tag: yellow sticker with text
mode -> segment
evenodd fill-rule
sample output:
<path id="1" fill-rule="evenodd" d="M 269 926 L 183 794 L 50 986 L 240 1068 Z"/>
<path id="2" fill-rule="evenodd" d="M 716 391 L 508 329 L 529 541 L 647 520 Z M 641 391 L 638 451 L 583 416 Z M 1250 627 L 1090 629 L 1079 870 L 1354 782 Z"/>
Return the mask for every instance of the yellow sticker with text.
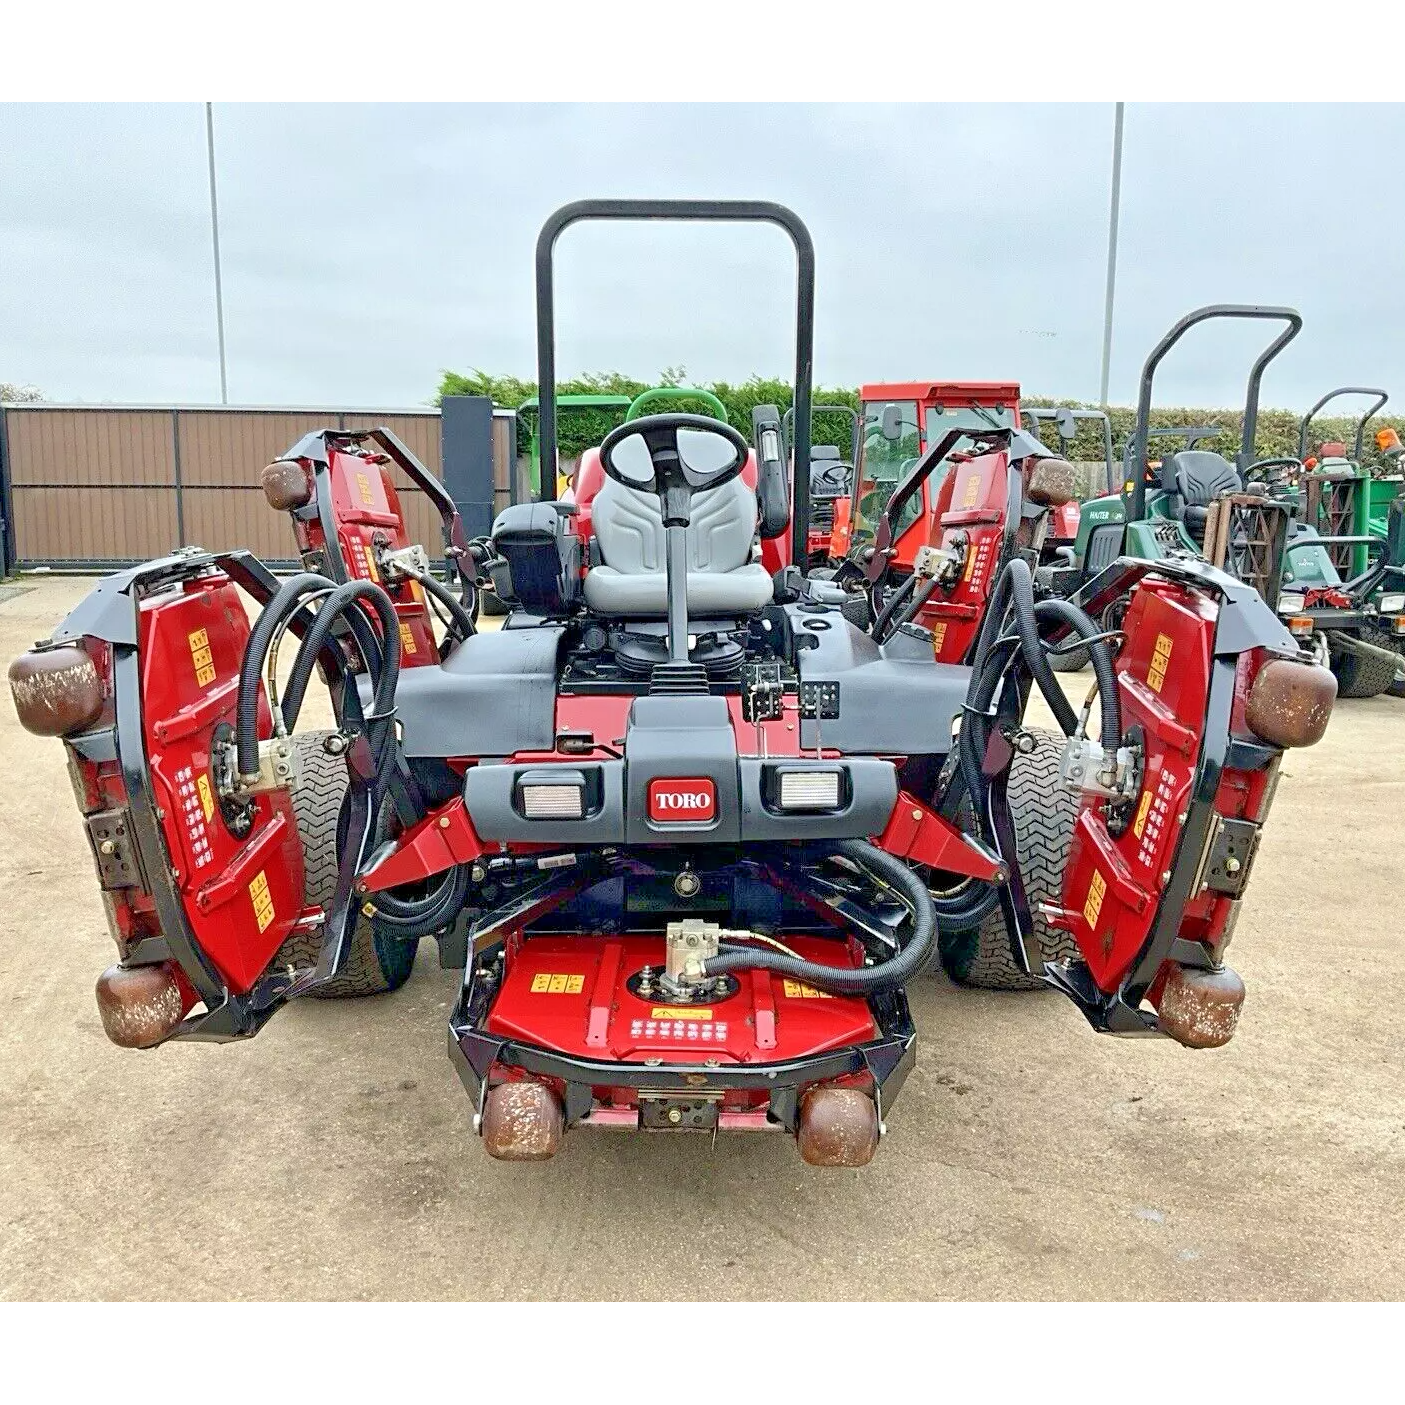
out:
<path id="1" fill-rule="evenodd" d="M 375 506 L 375 501 L 370 482 L 366 474 L 358 472 L 356 476 L 359 492 L 363 505 L 369 508 Z"/>
<path id="2" fill-rule="evenodd" d="M 1141 839 L 1153 797 L 1151 790 L 1147 788 L 1142 795 L 1134 825 L 1134 837 Z"/>
<path id="3" fill-rule="evenodd" d="M 939 654 L 943 646 L 947 629 L 947 621 L 938 621 L 932 627 L 932 639 L 934 654 Z"/>
<path id="4" fill-rule="evenodd" d="M 403 653 L 413 655 L 417 653 L 417 648 L 412 631 L 406 623 L 402 622 L 399 625 L 399 634 Z"/>
<path id="5" fill-rule="evenodd" d="M 1172 654 L 1173 642 L 1167 634 L 1158 634 L 1148 672 L 1147 682 L 1154 691 L 1161 692 L 1164 684 L 1167 668 Z"/>
<path id="6" fill-rule="evenodd" d="M 650 1013 L 650 1018 L 654 1020 L 693 1021 L 710 1021 L 713 1013 L 710 1008 L 686 1007 L 653 1007 Z"/>
<path id="7" fill-rule="evenodd" d="M 374 582 L 379 582 L 380 578 L 372 549 L 369 543 L 362 542 L 362 548 L 369 579 Z"/>
<path id="8" fill-rule="evenodd" d="M 215 807 L 211 786 L 208 774 L 202 773 L 196 778 L 197 791 L 207 824 L 212 818 Z"/>
<path id="9" fill-rule="evenodd" d="M 1106 890 L 1106 882 L 1101 873 L 1095 870 L 1091 881 L 1083 910 L 1083 914 L 1090 928 L 1095 927 L 1099 918 Z"/>
<path id="10" fill-rule="evenodd" d="M 276 915 L 265 872 L 261 869 L 249 885 L 249 891 L 259 931 L 266 931 Z"/>
<path id="11" fill-rule="evenodd" d="M 783 980 L 783 994 L 789 998 L 814 998 L 825 999 L 834 998 L 828 993 L 820 991 L 811 986 L 790 980 Z"/>
<path id="12" fill-rule="evenodd" d="M 216 675 L 207 633 L 204 628 L 188 633 L 188 642 L 192 658 L 197 684 L 203 687 L 214 681 Z"/>
<path id="13" fill-rule="evenodd" d="M 530 987 L 531 993 L 570 994 L 580 994 L 583 990 L 584 976 L 580 974 L 553 973 L 539 972 L 533 976 Z"/>
<path id="14" fill-rule="evenodd" d="M 977 470 L 967 474 L 964 480 L 963 496 L 962 501 L 965 508 L 975 507 L 979 498 L 981 486 L 981 475 Z"/>

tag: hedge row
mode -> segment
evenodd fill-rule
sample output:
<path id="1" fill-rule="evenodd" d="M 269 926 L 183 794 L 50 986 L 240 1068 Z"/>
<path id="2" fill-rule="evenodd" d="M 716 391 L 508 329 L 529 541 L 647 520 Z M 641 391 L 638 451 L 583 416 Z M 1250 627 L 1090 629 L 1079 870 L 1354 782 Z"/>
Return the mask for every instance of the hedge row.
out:
<path id="1" fill-rule="evenodd" d="M 770 402 L 786 410 L 792 403 L 791 387 L 784 381 L 755 376 L 739 384 L 716 381 L 705 386 L 727 407 L 729 422 L 749 436 L 753 406 Z M 1242 410 L 1179 407 L 1152 410 L 1151 426 L 1218 425 L 1224 432 L 1200 445 L 1233 457 L 1238 451 L 1242 429 Z M 446 371 L 439 387 L 439 396 L 455 394 L 487 395 L 500 407 L 515 408 L 536 393 L 536 383 L 474 371 L 467 375 Z M 558 384 L 558 395 L 600 393 L 634 396 L 653 385 L 688 384 L 683 368 L 665 368 L 657 382 L 645 383 L 617 373 L 594 374 Z M 1255 438 L 1256 458 L 1296 455 L 1300 416 L 1293 411 L 1261 408 Z M 559 417 L 559 436 L 562 455 L 571 456 L 600 441 L 619 417 L 579 408 Z M 1356 422 L 1354 418 L 1334 417 L 1313 420 L 1310 448 L 1326 440 L 1343 440 L 1351 450 Z M 846 416 L 816 414 L 813 442 L 848 445 L 851 425 Z M 1097 421 L 1084 421 L 1069 453 L 1073 459 L 1096 460 L 1103 456 L 1101 436 Z M 1119 455 L 1135 424 L 1134 407 L 1109 407 L 1115 447 Z M 813 403 L 859 407 L 859 395 L 854 388 L 816 387 Z M 1028 396 L 1021 400 L 1026 407 L 1097 408 L 1085 402 Z M 1399 473 L 1399 468 L 1381 461 L 1369 434 L 1362 459 L 1377 473 Z M 519 420 L 519 453 L 528 453 L 532 416 L 528 413 Z M 1390 424 L 1405 436 L 1405 417 L 1373 420 L 1371 430 Z M 1042 427 L 1049 448 L 1059 448 L 1052 425 Z"/>

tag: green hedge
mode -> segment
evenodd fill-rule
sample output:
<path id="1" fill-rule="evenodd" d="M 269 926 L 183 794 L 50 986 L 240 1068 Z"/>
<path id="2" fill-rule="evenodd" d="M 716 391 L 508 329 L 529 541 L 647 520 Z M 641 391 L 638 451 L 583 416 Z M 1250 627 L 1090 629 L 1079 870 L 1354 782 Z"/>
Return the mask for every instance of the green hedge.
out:
<path id="1" fill-rule="evenodd" d="M 764 403 L 778 404 L 783 411 L 791 406 L 791 388 L 785 381 L 754 376 L 742 383 L 716 382 L 704 386 L 726 405 L 730 422 L 744 434 L 750 435 L 752 407 Z M 444 372 L 438 394 L 487 395 L 499 406 L 513 408 L 536 393 L 536 383 L 474 371 L 468 375 Z M 1223 427 L 1223 434 L 1202 444 L 1231 457 L 1239 450 L 1243 411 L 1184 407 L 1152 410 L 1152 427 L 1211 423 Z M 558 384 L 558 394 L 608 393 L 635 396 L 651 386 L 688 384 L 684 368 L 666 368 L 656 382 L 646 383 L 617 373 L 595 374 Z M 1257 458 L 1296 454 L 1299 416 L 1293 411 L 1260 409 L 1255 448 Z M 560 418 L 559 433 L 562 454 L 572 456 L 601 439 L 617 420 L 598 412 L 576 410 Z M 1314 420 L 1311 448 L 1325 440 L 1344 440 L 1350 451 L 1356 423 L 1354 418 L 1333 417 Z M 816 415 L 813 441 L 847 446 L 850 429 L 846 418 L 836 415 Z M 1102 458 L 1100 430 L 1096 422 L 1083 422 L 1070 454 L 1081 461 Z M 1135 408 L 1117 406 L 1108 409 L 1118 454 L 1134 426 Z M 814 402 L 859 406 L 858 391 L 852 388 L 816 387 Z M 1085 402 L 1026 396 L 1021 404 L 1032 407 L 1097 408 Z M 1382 464 L 1369 433 L 1363 457 L 1376 473 L 1396 473 L 1400 469 Z M 526 415 L 519 424 L 519 452 L 527 453 L 532 428 Z M 1405 417 L 1373 420 L 1371 430 L 1389 423 L 1405 436 Z M 1051 426 L 1045 427 L 1050 448 L 1058 448 Z"/>

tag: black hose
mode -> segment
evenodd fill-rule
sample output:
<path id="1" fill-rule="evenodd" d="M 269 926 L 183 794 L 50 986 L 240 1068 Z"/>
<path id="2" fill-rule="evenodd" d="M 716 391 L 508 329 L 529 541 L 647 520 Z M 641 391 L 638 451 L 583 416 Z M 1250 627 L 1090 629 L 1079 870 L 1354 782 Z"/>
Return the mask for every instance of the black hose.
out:
<path id="1" fill-rule="evenodd" d="M 732 945 L 705 963 L 705 975 L 712 976 L 750 969 L 765 969 L 833 994 L 867 994 L 901 987 L 923 970 L 935 946 L 937 927 L 932 896 L 917 874 L 892 856 L 863 840 L 838 840 L 830 852 L 848 859 L 871 877 L 897 891 L 912 915 L 912 930 L 897 956 L 877 966 L 866 968 L 843 968 L 787 956 L 774 950 L 758 950 Z"/>
<path id="2" fill-rule="evenodd" d="M 324 576 L 313 573 L 301 573 L 284 582 L 265 606 L 256 620 L 246 645 L 240 669 L 236 708 L 236 750 L 238 772 L 245 776 L 256 775 L 259 769 L 257 726 L 260 682 L 266 655 L 274 634 L 284 619 L 302 608 L 302 597 L 313 592 L 333 589 L 336 584 Z"/>
<path id="3" fill-rule="evenodd" d="M 1078 729 L 1078 717 L 1062 688 L 1049 662 L 1039 637 L 1033 589 L 1033 577 L 1027 562 L 1017 557 L 1009 562 L 1005 569 L 1010 576 L 1015 622 L 1026 666 L 1064 734 L 1071 737 Z"/>
<path id="4" fill-rule="evenodd" d="M 905 581 L 893 591 L 877 616 L 871 630 L 871 636 L 875 642 L 881 642 L 887 624 L 895 612 L 915 590 L 918 577 L 914 574 L 907 577 Z"/>
<path id="5" fill-rule="evenodd" d="M 352 580 L 340 586 L 323 602 L 311 627 L 301 642 L 284 698 L 283 716 L 296 718 L 318 657 L 338 617 L 352 609 L 355 602 L 364 601 L 376 612 L 381 626 L 381 668 L 375 683 L 371 714 L 373 719 L 387 718 L 393 705 L 400 664 L 401 645 L 394 605 L 383 589 L 370 581 Z"/>
<path id="6" fill-rule="evenodd" d="M 1100 743 L 1106 751 L 1113 752 L 1122 745 L 1122 724 L 1120 701 L 1111 652 L 1104 638 L 1095 643 L 1089 643 L 1088 650 L 1098 685 L 1101 720 L 1100 725 Z M 1083 640 L 1093 640 L 1104 633 L 1084 611 L 1063 599 L 1046 599 L 1035 606 L 1036 618 L 1043 620 L 1055 620 L 1068 624 Z"/>
<path id="7" fill-rule="evenodd" d="M 964 893 L 959 898 L 935 893 L 931 894 L 935 915 L 941 926 L 957 930 L 968 930 L 978 925 L 999 903 L 999 889 L 993 883 L 973 884 L 970 893 Z"/>
<path id="8" fill-rule="evenodd" d="M 400 899 L 386 891 L 373 894 L 370 900 L 375 909 L 372 920 L 375 927 L 401 939 L 428 936 L 453 922 L 467 901 L 471 878 L 469 866 L 458 865 L 446 873 L 442 881 L 427 895 L 418 899 Z"/>
<path id="9" fill-rule="evenodd" d="M 476 629 L 470 609 L 430 574 L 414 572 L 413 577 L 422 587 L 448 610 L 458 628 L 458 638 L 464 641 L 475 633 Z"/>

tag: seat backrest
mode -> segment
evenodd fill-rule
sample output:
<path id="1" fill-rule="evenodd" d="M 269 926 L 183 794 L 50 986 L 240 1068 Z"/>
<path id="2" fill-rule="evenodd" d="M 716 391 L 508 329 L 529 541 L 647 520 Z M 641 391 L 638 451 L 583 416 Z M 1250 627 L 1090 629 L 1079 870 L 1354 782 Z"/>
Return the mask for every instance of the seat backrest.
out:
<path id="1" fill-rule="evenodd" d="M 658 496 L 606 479 L 594 496 L 592 515 L 593 531 L 603 563 L 624 574 L 662 573 L 666 568 L 665 535 Z M 687 537 L 688 572 L 716 573 L 732 571 L 750 561 L 757 528 L 757 503 L 755 491 L 739 476 L 722 485 L 693 495 Z"/>
<path id="2" fill-rule="evenodd" d="M 1185 506 L 1204 507 L 1223 494 L 1241 491 L 1243 486 L 1237 468 L 1220 454 L 1205 450 L 1185 450 L 1167 456 L 1162 465 L 1162 481 L 1173 486 Z"/>

